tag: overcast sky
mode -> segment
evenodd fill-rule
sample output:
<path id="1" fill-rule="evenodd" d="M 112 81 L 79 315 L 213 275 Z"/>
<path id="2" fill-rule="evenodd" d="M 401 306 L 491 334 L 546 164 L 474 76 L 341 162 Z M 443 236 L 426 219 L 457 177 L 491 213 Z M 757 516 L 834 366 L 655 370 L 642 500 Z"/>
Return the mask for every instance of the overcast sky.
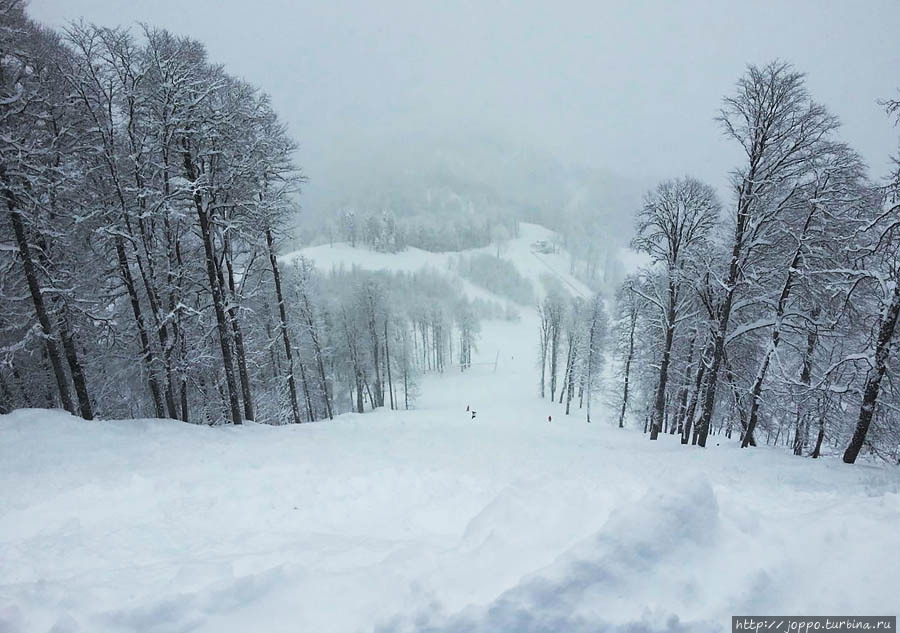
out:
<path id="1" fill-rule="evenodd" d="M 151 23 L 204 41 L 213 60 L 268 92 L 303 148 L 299 159 L 313 184 L 332 147 L 363 149 L 369 132 L 431 126 L 465 139 L 472 129 L 489 130 L 551 152 L 562 161 L 606 168 L 640 181 L 693 173 L 722 189 L 739 155 L 723 138 L 714 119 L 722 96 L 730 91 L 746 65 L 782 57 L 806 73 L 812 94 L 842 118 L 844 138 L 862 153 L 878 177 L 887 173 L 889 156 L 896 151 L 898 133 L 876 101 L 896 95 L 900 80 L 900 3 L 895 0 L 738 2 L 712 1 L 646 2 L 406 1 L 398 0 L 297 2 L 282 0 L 31 0 L 30 14 L 39 21 L 58 26 L 80 17 L 104 25 Z M 398 144 L 411 141 L 398 131 Z"/>

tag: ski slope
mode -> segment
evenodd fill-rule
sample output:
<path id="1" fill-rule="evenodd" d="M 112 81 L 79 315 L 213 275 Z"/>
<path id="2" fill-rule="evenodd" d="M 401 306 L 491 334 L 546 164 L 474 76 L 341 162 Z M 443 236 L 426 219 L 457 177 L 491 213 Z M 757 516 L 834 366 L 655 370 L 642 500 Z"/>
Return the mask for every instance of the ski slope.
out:
<path id="1" fill-rule="evenodd" d="M 331 245 L 326 244 L 302 249 L 280 257 L 281 262 L 288 264 L 301 255 L 311 260 L 323 271 L 342 267 L 349 268 L 356 266 L 365 270 L 384 270 L 412 272 L 427 268 L 443 272 L 449 276 L 458 277 L 452 270 L 452 258 L 479 253 L 496 254 L 496 245 L 456 252 L 435 253 L 411 247 L 398 253 L 380 253 L 360 247 L 354 247 L 345 242 L 338 242 Z M 545 293 L 540 277 L 547 275 L 556 278 L 570 294 L 588 297 L 591 292 L 583 283 L 567 274 L 569 259 L 565 252 L 545 254 L 532 251 L 532 244 L 540 240 L 551 241 L 553 232 L 539 225 L 521 222 L 519 226 L 519 237 L 509 240 L 501 250 L 501 258 L 514 263 L 522 276 L 530 280 L 538 297 Z M 490 298 L 501 300 L 464 279 L 459 278 L 470 298 Z"/>
<path id="2" fill-rule="evenodd" d="M 478 633 L 728 632 L 732 614 L 897 614 L 900 609 L 900 478 L 897 468 L 796 458 L 776 449 L 742 450 L 715 437 L 707 450 L 685 448 L 669 435 L 652 444 L 641 434 L 601 422 L 591 424 L 536 396 L 537 318 L 524 306 L 520 322 L 484 322 L 474 370 L 424 378 L 416 410 L 343 415 L 334 421 L 285 427 L 201 427 L 160 420 L 85 422 L 57 411 L 21 410 L 0 419 L 0 632 L 83 633 L 153 632 Z M 303 251 L 321 267 L 340 265 L 412 270 L 428 265 L 446 271 L 447 255 L 412 251 L 388 256 L 336 244 Z M 534 257 L 528 246 L 545 230 L 527 225 L 504 253 L 535 283 L 549 267 L 563 278 L 567 267 L 564 254 Z M 478 411 L 474 422 L 464 409 L 469 405 Z"/>

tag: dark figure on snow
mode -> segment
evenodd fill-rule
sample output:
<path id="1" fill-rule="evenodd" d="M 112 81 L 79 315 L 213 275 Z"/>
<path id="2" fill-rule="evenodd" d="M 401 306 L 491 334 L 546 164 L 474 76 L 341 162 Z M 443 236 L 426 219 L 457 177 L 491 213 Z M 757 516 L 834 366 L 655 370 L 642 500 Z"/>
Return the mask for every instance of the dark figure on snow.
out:
<path id="1" fill-rule="evenodd" d="M 468 405 L 467 404 L 466 412 L 469 412 L 470 410 L 470 406 Z"/>
<path id="2" fill-rule="evenodd" d="M 548 422 L 552 422 L 552 416 L 548 415 Z"/>
<path id="3" fill-rule="evenodd" d="M 474 420 L 476 416 L 476 413 L 473 409 L 471 412 L 471 419 L 473 419 Z"/>

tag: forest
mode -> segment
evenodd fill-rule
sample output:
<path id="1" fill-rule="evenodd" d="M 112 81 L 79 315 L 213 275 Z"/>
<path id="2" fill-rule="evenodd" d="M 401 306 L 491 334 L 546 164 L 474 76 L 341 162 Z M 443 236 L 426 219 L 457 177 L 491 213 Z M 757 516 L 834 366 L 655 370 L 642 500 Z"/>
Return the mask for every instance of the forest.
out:
<path id="1" fill-rule="evenodd" d="M 731 170 L 732 199 L 721 201 L 713 188 L 689 176 L 665 180 L 649 191 L 637 215 L 632 245 L 652 263 L 628 277 L 615 293 L 611 347 L 620 375 L 614 386 L 620 427 L 628 414 L 654 440 L 664 433 L 681 435 L 681 443 L 705 447 L 711 436 L 739 437 L 742 447 L 770 444 L 789 446 L 795 455 L 819 457 L 824 442 L 842 450 L 844 462 L 854 463 L 862 452 L 896 464 L 900 458 L 900 394 L 896 380 L 898 361 L 895 348 L 900 299 L 900 169 L 887 179 L 874 180 L 860 156 L 840 138 L 839 120 L 809 94 L 803 74 L 786 62 L 776 61 L 764 66 L 751 66 L 723 102 L 717 119 L 725 136 L 740 147 L 743 161 Z M 886 101 L 887 116 L 898 117 L 900 101 Z M 559 349 L 552 343 L 549 358 L 551 382 Z"/>
<path id="2" fill-rule="evenodd" d="M 26 407 L 59 407 L 85 418 L 165 417 L 206 424 L 254 420 L 272 424 L 295 423 L 383 406 L 410 408 L 416 374 L 452 365 L 465 370 L 477 338 L 479 314 L 491 306 L 474 306 L 437 276 L 422 273 L 398 280 L 352 270 L 325 276 L 300 259 L 287 266 L 279 261 L 279 245 L 289 238 L 303 176 L 294 159 L 296 147 L 265 94 L 210 62 L 201 43 L 146 26 L 137 36 L 126 30 L 76 23 L 60 34 L 30 22 L 18 1 L 2 3 L 2 191 L 5 208 L 0 259 L 0 412 Z M 401 249 L 388 225 L 372 219 L 359 229 L 371 248 Z M 416 302 L 398 300 L 402 295 L 419 298 Z"/>

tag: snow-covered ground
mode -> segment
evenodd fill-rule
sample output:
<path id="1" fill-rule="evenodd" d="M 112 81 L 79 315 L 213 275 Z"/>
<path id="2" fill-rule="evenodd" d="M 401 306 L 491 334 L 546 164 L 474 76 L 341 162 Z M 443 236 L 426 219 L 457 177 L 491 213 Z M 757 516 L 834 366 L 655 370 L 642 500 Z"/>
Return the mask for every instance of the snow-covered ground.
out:
<path id="1" fill-rule="evenodd" d="M 797 458 L 773 449 L 742 450 L 715 437 L 707 450 L 683 447 L 669 435 L 652 444 L 643 435 L 601 422 L 589 424 L 536 397 L 536 318 L 525 308 L 520 322 L 484 322 L 475 369 L 425 378 L 416 411 L 346 414 L 335 421 L 276 428 L 260 425 L 209 428 L 156 420 L 85 422 L 58 412 L 27 410 L 0 417 L 0 632 L 162 632 L 468 633 L 707 632 L 729 630 L 731 614 L 896 614 L 900 609 L 900 479 L 897 469 Z M 440 266 L 443 255 L 417 253 L 388 256 L 337 245 L 307 252 L 320 266 L 353 262 L 367 267 Z M 564 256 L 533 256 L 526 244 L 535 237 L 528 228 L 504 253 L 535 280 L 547 264 L 564 277 Z M 478 411 L 474 422 L 465 411 L 467 404 Z"/>

